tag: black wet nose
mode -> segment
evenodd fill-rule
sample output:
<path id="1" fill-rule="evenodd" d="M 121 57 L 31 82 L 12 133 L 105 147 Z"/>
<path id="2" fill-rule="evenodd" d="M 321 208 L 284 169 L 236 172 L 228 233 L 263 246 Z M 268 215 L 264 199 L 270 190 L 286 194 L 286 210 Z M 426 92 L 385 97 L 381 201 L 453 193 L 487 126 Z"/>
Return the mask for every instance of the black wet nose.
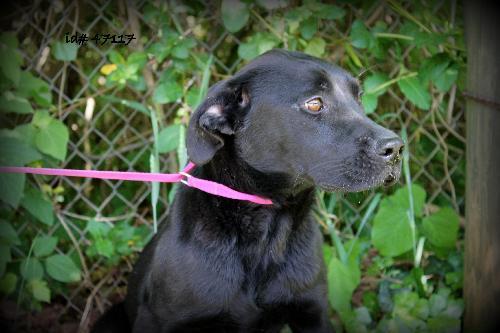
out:
<path id="1" fill-rule="evenodd" d="M 388 162 L 393 162 L 399 160 L 402 154 L 404 146 L 403 141 L 398 137 L 390 137 L 392 138 L 387 138 L 379 140 L 377 144 L 377 154 L 381 157 Z"/>

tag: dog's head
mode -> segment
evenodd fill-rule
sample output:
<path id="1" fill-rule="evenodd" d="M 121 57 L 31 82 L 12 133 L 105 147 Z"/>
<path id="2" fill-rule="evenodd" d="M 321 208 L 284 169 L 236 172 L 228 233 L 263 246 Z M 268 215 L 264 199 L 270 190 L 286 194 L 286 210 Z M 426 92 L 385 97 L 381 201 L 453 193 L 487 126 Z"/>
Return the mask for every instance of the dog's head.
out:
<path id="1" fill-rule="evenodd" d="M 229 145 L 238 158 L 260 172 L 284 174 L 292 179 L 301 178 L 328 191 L 360 191 L 383 184 L 390 185 L 399 178 L 401 166 L 402 141 L 395 133 L 376 124 L 366 116 L 360 103 L 360 88 L 358 82 L 347 72 L 322 60 L 296 52 L 273 50 L 254 60 L 231 78 L 217 83 L 209 91 L 206 99 L 193 114 L 188 130 L 187 145 L 188 155 L 194 163 L 202 165 L 214 158 L 219 150 Z"/>

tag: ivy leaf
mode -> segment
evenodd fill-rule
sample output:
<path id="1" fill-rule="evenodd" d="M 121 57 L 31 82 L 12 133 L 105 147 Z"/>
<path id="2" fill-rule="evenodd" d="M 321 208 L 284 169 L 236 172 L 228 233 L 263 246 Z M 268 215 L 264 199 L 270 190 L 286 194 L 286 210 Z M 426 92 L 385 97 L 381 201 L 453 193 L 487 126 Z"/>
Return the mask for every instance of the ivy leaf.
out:
<path id="1" fill-rule="evenodd" d="M 33 251 L 35 256 L 37 257 L 41 257 L 49 255 L 53 252 L 57 244 L 58 240 L 58 238 L 50 236 L 37 236 L 33 241 Z"/>
<path id="2" fill-rule="evenodd" d="M 308 44 L 304 51 L 304 52 L 308 54 L 316 57 L 320 57 L 324 55 L 326 43 L 325 43 L 324 39 L 318 37 L 314 37 Z"/>
<path id="3" fill-rule="evenodd" d="M 27 280 L 37 279 L 41 279 L 43 276 L 44 272 L 43 267 L 39 260 L 36 258 L 27 258 L 22 261 L 21 260 L 20 268 L 20 272 L 23 277 Z"/>
<path id="4" fill-rule="evenodd" d="M 37 147 L 40 151 L 57 159 L 62 161 L 66 158 L 68 139 L 69 141 L 69 132 L 66 126 L 60 121 L 49 116 L 47 111 L 36 111 L 33 121 L 33 125 L 38 128 L 35 137 L 35 142 Z"/>
<path id="5" fill-rule="evenodd" d="M 33 188 L 29 188 L 25 193 L 23 198 L 21 204 L 29 213 L 38 219 L 38 220 L 47 225 L 52 225 L 54 221 L 53 207 L 51 202 L 44 198 L 43 194 L 40 191 Z"/>
<path id="6" fill-rule="evenodd" d="M 453 248 L 457 240 L 459 225 L 459 218 L 456 212 L 452 208 L 446 207 L 439 210 L 439 211 L 423 219 L 422 222 L 423 232 L 431 244 L 438 247 L 447 248 Z"/>
<path id="7" fill-rule="evenodd" d="M 162 104 L 174 102 L 181 97 L 183 92 L 181 86 L 177 82 L 173 81 L 166 81 L 159 84 L 155 89 L 153 96 L 153 102 L 155 103 Z"/>
<path id="8" fill-rule="evenodd" d="M 345 264 L 338 259 L 339 258 L 332 258 L 328 267 L 329 300 L 333 308 L 338 311 L 346 311 L 351 309 L 351 300 L 352 294 L 360 282 L 360 275 L 359 266 L 356 264 Z"/>
<path id="9" fill-rule="evenodd" d="M 221 6 L 221 10 L 223 23 L 226 29 L 230 32 L 236 32 L 240 30 L 244 27 L 247 22 L 249 18 L 249 12 L 248 5 L 242 1 L 236 0 L 222 0 Z"/>
<path id="10" fill-rule="evenodd" d="M 415 105 L 421 109 L 426 110 L 430 109 L 431 103 L 431 97 L 425 85 L 415 76 L 402 79 L 398 81 L 398 85 L 400 89 L 405 96 L 409 100 Z"/>
<path id="11" fill-rule="evenodd" d="M 29 282 L 28 287 L 31 291 L 33 296 L 36 300 L 48 303 L 50 303 L 51 294 L 46 281 L 39 279 L 34 279 L 30 281 Z"/>
<path id="12" fill-rule="evenodd" d="M 54 56 L 57 60 L 66 61 L 71 61 L 75 60 L 77 55 L 78 49 L 78 45 L 74 43 L 55 42 L 53 46 L 52 51 Z"/>
<path id="13" fill-rule="evenodd" d="M 158 149 L 160 153 L 167 153 L 176 150 L 179 144 L 180 125 L 176 124 L 168 126 L 160 131 L 158 137 Z"/>
<path id="14" fill-rule="evenodd" d="M 10 113 L 25 114 L 30 114 L 34 112 L 29 101 L 25 98 L 14 95 L 12 92 L 8 91 L 3 93 L 0 97 L 0 109 L 4 112 Z"/>
<path id="15" fill-rule="evenodd" d="M 10 272 L 7 272 L 0 280 L 0 292 L 5 295 L 8 295 L 14 292 L 16 288 L 18 278 L 17 277 L 14 273 Z"/>
<path id="16" fill-rule="evenodd" d="M 68 256 L 56 254 L 49 257 L 45 260 L 45 266 L 48 274 L 54 279 L 61 282 L 76 282 L 80 280 L 81 276 L 81 271 Z"/>

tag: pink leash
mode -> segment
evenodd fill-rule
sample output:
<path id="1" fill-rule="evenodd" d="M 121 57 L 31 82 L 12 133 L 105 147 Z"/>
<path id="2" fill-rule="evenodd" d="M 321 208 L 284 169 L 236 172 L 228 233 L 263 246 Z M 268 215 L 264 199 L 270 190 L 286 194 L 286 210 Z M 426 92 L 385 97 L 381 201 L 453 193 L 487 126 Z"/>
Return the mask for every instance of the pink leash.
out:
<path id="1" fill-rule="evenodd" d="M 269 199 L 237 191 L 226 186 L 212 181 L 197 178 L 189 174 L 196 166 L 193 162 L 189 162 L 185 168 L 181 172 L 174 174 L 153 173 L 139 172 L 106 171 L 86 170 L 66 169 L 44 168 L 20 167 L 0 167 L 0 173 L 9 173 L 34 174 L 55 176 L 76 177 L 117 180 L 156 182 L 161 182 L 170 183 L 181 182 L 186 185 L 214 195 L 232 199 L 248 201 L 259 204 L 269 205 L 274 203 Z"/>

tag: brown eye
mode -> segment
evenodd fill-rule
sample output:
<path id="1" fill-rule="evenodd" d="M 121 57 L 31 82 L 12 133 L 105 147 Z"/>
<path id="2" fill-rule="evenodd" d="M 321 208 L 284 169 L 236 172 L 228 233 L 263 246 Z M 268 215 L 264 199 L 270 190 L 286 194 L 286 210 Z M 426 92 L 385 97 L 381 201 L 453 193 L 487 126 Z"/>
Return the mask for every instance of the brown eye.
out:
<path id="1" fill-rule="evenodd" d="M 323 108 L 323 103 L 321 99 L 319 98 L 314 98 L 305 102 L 305 107 L 308 111 L 313 112 L 318 112 L 322 110 Z"/>

